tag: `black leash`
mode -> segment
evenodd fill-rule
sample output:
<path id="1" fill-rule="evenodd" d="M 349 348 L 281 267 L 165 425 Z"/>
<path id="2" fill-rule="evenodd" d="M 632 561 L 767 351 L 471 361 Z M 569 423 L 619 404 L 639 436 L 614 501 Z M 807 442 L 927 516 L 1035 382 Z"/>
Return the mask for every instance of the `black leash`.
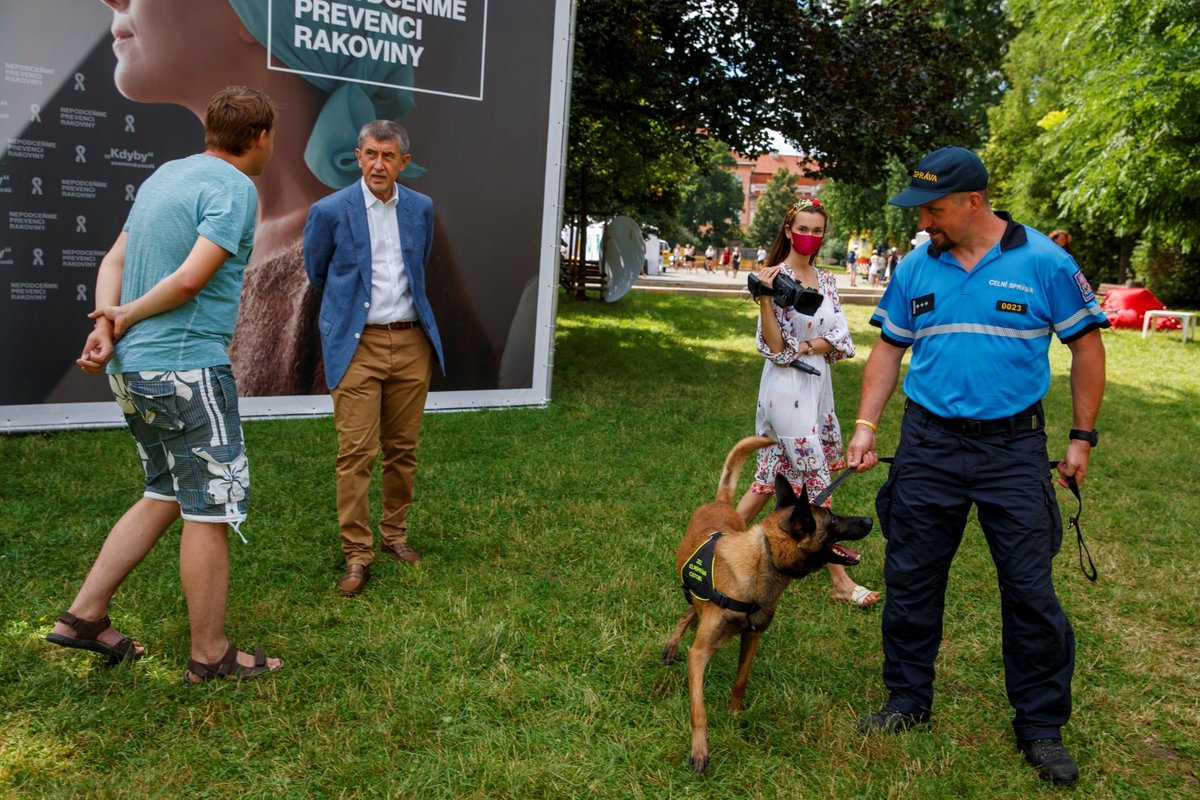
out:
<path id="1" fill-rule="evenodd" d="M 1099 576 L 1083 536 L 1079 520 L 1083 509 L 1082 498 L 1077 481 L 1073 475 L 1066 478 L 1068 487 L 1078 502 L 1078 507 L 1075 514 L 1068 517 L 1070 526 L 1074 529 L 1077 541 L 1079 564 L 1082 574 L 1091 582 L 1095 583 Z M 849 476 L 857 472 L 857 467 L 848 467 L 826 487 L 811 503 L 822 506 L 831 496 L 834 490 L 838 488 Z M 894 462 L 894 457 L 880 457 L 878 461 L 890 464 Z M 1050 470 L 1056 469 L 1059 461 L 1049 461 Z M 1084 560 L 1086 554 L 1086 567 Z"/>
<path id="2" fill-rule="evenodd" d="M 1081 493 L 1074 475 L 1066 478 L 1068 487 L 1077 500 L 1078 504 L 1076 513 L 1068 518 L 1070 526 L 1075 530 L 1079 555 L 1079 565 L 1082 573 L 1089 581 L 1095 583 L 1098 577 L 1097 571 L 1083 536 L 1079 522 L 1083 507 Z M 1059 462 L 1051 461 L 1049 466 L 1052 470 L 1056 468 Z M 1085 568 L 1084 559 L 1086 553 L 1087 565 Z"/>
<path id="3" fill-rule="evenodd" d="M 848 467 L 821 492 L 811 502 L 815 505 L 823 505 L 837 488 L 851 475 L 858 470 L 854 467 Z"/>
<path id="4" fill-rule="evenodd" d="M 847 467 L 828 486 L 811 501 L 813 505 L 823 505 L 831 496 L 834 490 L 838 488 L 849 476 L 857 472 L 857 467 Z M 878 461 L 884 463 L 893 463 L 894 457 L 880 457 Z"/>

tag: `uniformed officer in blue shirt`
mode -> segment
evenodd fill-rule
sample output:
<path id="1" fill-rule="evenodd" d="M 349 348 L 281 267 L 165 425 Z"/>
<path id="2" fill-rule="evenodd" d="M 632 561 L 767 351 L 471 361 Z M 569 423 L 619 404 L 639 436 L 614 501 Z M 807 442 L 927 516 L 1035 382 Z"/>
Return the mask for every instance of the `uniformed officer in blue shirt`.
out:
<path id="1" fill-rule="evenodd" d="M 887 704 L 859 721 L 860 731 L 895 733 L 929 720 L 933 700 L 934 664 L 940 643 L 947 576 L 973 503 L 996 566 L 1001 590 L 1005 677 L 1018 747 L 1043 779 L 1068 785 L 1078 779 L 1078 768 L 1061 741 L 1061 728 L 1070 717 L 1075 636 L 1052 585 L 1051 561 L 1061 545 L 1062 523 L 1049 474 L 1042 399 L 1050 383 L 1048 352 L 1052 333 L 1071 349 L 1072 428 L 1063 459 L 1057 465 L 1061 485 L 1070 475 L 1082 483 L 1098 436 L 1094 428 L 1105 385 L 1105 353 L 1099 330 L 1110 325 L 1072 257 L 1039 232 L 991 209 L 987 192 L 988 172 L 975 154 L 961 147 L 943 147 L 924 157 L 912 173 L 909 188 L 889 201 L 894 205 L 919 208 L 919 225 L 931 238 L 900 262 L 870 322 L 882 330 L 865 367 L 858 413 L 847 462 L 862 471 L 876 466 L 875 435 L 887 402 L 896 387 L 903 355 L 910 346 L 913 354 L 903 388 L 907 397 L 896 458 L 877 499 L 877 514 L 887 541 L 884 574 L 887 590 L 882 627 Z"/>

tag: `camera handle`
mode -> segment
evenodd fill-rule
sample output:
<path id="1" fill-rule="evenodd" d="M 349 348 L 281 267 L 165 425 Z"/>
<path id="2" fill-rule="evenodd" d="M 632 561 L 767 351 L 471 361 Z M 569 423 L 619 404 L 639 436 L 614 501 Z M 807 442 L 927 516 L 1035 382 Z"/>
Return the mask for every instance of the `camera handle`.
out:
<path id="1" fill-rule="evenodd" d="M 815 376 L 820 376 L 821 374 L 820 370 L 802 361 L 797 360 L 790 363 L 789 366 L 807 374 Z"/>
<path id="2" fill-rule="evenodd" d="M 757 299 L 762 295 L 773 296 L 775 295 L 774 287 L 768 287 L 764 285 L 756 272 L 750 272 L 747 276 L 747 286 L 753 298 Z"/>

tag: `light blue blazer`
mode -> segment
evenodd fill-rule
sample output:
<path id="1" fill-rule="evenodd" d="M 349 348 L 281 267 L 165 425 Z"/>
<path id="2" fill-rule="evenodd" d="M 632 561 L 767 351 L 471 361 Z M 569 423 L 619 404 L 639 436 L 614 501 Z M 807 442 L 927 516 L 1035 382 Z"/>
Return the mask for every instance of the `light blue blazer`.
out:
<path id="1" fill-rule="evenodd" d="M 322 294 L 319 322 L 327 386 L 332 389 L 338 385 L 350 364 L 366 322 L 371 292 L 372 269 L 369 230 L 361 181 L 356 182 L 318 201 L 311 206 L 305 227 L 303 244 L 305 267 L 310 283 Z M 433 240 L 433 205 L 429 197 L 397 184 L 398 201 L 396 207 L 404 264 L 419 321 L 435 352 L 443 373 L 445 368 L 442 346 L 433 311 L 427 296 L 425 270 Z"/>

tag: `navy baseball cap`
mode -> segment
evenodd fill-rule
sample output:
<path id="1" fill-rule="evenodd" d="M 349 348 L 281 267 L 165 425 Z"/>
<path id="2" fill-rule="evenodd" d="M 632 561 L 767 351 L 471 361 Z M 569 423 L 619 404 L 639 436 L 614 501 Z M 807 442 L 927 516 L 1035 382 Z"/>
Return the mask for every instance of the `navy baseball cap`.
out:
<path id="1" fill-rule="evenodd" d="M 888 201 L 891 205 L 913 207 L 928 203 L 954 192 L 981 191 L 987 188 L 989 175 L 982 162 L 976 154 L 964 148 L 953 146 L 945 146 L 923 157 L 913 172 L 908 188 Z"/>

